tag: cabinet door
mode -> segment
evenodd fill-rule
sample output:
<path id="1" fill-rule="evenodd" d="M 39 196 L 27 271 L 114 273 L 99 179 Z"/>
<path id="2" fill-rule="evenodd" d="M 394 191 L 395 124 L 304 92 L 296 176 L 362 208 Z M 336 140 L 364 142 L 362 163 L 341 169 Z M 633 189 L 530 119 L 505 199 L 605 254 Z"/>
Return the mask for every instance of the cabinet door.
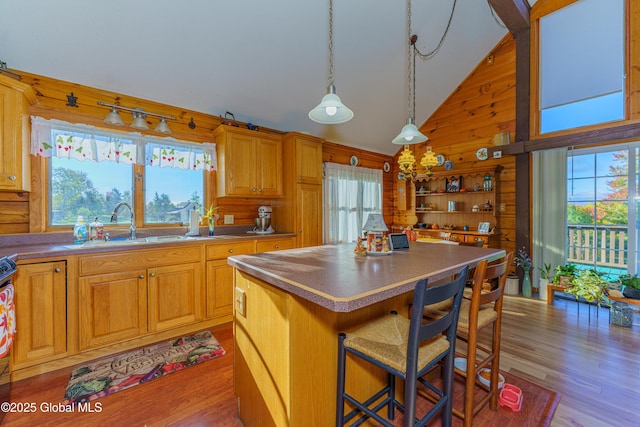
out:
<path id="1" fill-rule="evenodd" d="M 297 228 L 297 247 L 303 247 L 321 245 L 323 240 L 322 231 L 322 186 L 318 185 L 299 184 L 297 187 L 297 216 L 296 220 Z"/>
<path id="2" fill-rule="evenodd" d="M 79 316 L 80 346 L 81 350 L 92 348 L 139 336 L 145 334 L 147 330 L 147 307 L 146 270 L 133 271 L 84 277 L 79 278 Z"/>
<path id="3" fill-rule="evenodd" d="M 29 119 L 28 104 L 21 91 L 2 85 L 0 80 L 0 189 L 12 191 L 25 190 L 30 191 L 30 164 L 27 156 L 29 132 Z"/>
<path id="4" fill-rule="evenodd" d="M 12 350 L 14 355 L 12 361 L 14 368 L 26 366 L 51 359 L 58 355 L 63 356 L 67 352 L 66 291 L 66 265 L 64 261 L 33 264 L 19 265 L 17 274 L 15 278 L 15 300 L 17 332 Z"/>
<path id="5" fill-rule="evenodd" d="M 258 172 L 256 168 L 257 161 L 255 143 L 255 138 L 240 134 L 236 134 L 228 132 L 226 136 L 228 138 L 225 149 L 225 159 L 226 189 L 226 195 L 245 196 L 256 196 L 258 191 L 257 184 L 257 177 Z"/>
<path id="6" fill-rule="evenodd" d="M 256 150 L 258 174 L 257 190 L 258 196 L 273 197 L 277 197 L 282 196 L 282 175 L 282 145 L 280 141 L 256 138 Z"/>
<path id="7" fill-rule="evenodd" d="M 194 323 L 201 320 L 202 316 L 201 280 L 200 263 L 194 263 L 150 268 L 148 272 L 148 319 L 150 332 L 160 331 Z"/>
<path id="8" fill-rule="evenodd" d="M 207 261 L 206 282 L 206 318 L 208 319 L 225 316 L 231 316 L 233 309 L 233 268 L 228 264 L 226 259 Z"/>
<path id="9" fill-rule="evenodd" d="M 289 238 L 287 239 L 271 239 L 259 241 L 256 244 L 256 253 L 289 249 L 295 248 L 295 242 L 293 238 Z"/>
<path id="10" fill-rule="evenodd" d="M 299 138 L 296 138 L 296 182 L 302 184 L 322 184 L 322 144 L 316 141 L 311 141 Z"/>

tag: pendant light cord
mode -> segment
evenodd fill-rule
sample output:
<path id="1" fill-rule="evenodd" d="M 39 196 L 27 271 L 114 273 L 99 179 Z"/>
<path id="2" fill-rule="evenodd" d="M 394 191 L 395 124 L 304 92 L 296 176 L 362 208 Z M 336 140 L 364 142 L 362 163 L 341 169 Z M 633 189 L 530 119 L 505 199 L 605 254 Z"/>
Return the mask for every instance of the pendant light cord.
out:
<path id="1" fill-rule="evenodd" d="M 451 12 L 447 25 L 443 34 L 439 42 L 435 48 L 429 52 L 425 54 L 421 53 L 419 49 L 414 45 L 415 52 L 421 59 L 425 60 L 429 59 L 437 53 L 441 47 L 448 33 L 454 14 L 457 2 L 457 0 L 453 0 Z"/>
<path id="2" fill-rule="evenodd" d="M 414 65 L 413 69 L 411 57 L 413 56 L 414 60 L 413 64 L 415 65 L 415 45 L 412 41 L 412 24 L 411 0 L 408 0 L 407 11 L 407 38 L 409 46 L 407 70 L 408 80 L 408 103 L 409 119 L 414 120 L 415 97 L 412 95 L 415 87 L 415 75 L 412 71 L 416 70 Z M 414 52 L 412 55 L 412 49 Z"/>
<path id="3" fill-rule="evenodd" d="M 334 85 L 333 74 L 333 0 L 329 0 L 329 73 L 328 84 L 330 87 Z"/>

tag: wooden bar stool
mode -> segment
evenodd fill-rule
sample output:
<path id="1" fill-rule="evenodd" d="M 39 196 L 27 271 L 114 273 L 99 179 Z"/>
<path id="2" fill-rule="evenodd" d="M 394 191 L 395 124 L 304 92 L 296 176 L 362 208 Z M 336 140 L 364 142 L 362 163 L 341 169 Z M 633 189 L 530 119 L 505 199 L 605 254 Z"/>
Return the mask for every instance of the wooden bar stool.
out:
<path id="1" fill-rule="evenodd" d="M 463 412 L 454 407 L 453 413 L 464 421 L 464 426 L 468 427 L 472 425 L 473 418 L 488 402 L 492 411 L 497 409 L 500 349 L 502 305 L 505 285 L 509 267 L 513 261 L 514 253 L 510 252 L 507 256 L 498 262 L 493 264 L 484 263 L 476 268 L 472 288 L 471 299 L 463 299 L 458 323 L 457 338 L 467 343 L 467 368 L 465 372 L 455 370 L 465 378 L 465 395 Z M 484 368 L 491 368 L 490 387 L 480 384 L 477 378 L 478 371 Z M 478 342 L 478 335 L 481 330 L 492 326 L 490 347 Z M 476 385 L 487 392 L 479 401 L 474 402 L 474 394 Z M 479 355 L 478 350 L 487 356 L 483 357 Z"/>
<path id="2" fill-rule="evenodd" d="M 392 427 L 395 407 L 404 412 L 404 426 L 423 426 L 441 411 L 442 426 L 451 426 L 456 327 L 464 288 L 468 272 L 468 266 L 462 269 L 455 280 L 445 284 L 428 288 L 426 279 L 419 280 L 414 290 L 413 307 L 421 307 L 412 311 L 411 320 L 393 313 L 372 321 L 349 333 L 340 333 L 338 339 L 338 377 L 336 425 L 341 426 L 354 419 L 357 426 L 371 417 L 384 426 Z M 345 391 L 346 361 L 347 352 L 387 371 L 387 384 L 364 402 L 360 402 Z M 420 420 L 416 419 L 416 404 L 418 383 L 427 388 L 434 394 L 437 402 Z M 451 309 L 441 317 L 430 322 L 423 322 L 422 312 L 427 302 L 448 300 L 452 299 Z M 444 382 L 441 390 L 421 377 L 441 361 L 444 365 Z M 395 382 L 396 376 L 404 380 L 404 406 L 395 398 Z M 354 408 L 345 416 L 345 403 Z M 387 420 L 378 414 L 387 407 Z"/>

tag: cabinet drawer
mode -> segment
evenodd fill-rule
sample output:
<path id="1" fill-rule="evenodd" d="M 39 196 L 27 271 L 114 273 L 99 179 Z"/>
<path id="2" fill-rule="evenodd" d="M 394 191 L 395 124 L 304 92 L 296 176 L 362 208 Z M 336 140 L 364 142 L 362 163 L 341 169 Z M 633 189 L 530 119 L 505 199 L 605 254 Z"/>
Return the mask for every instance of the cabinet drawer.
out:
<path id="1" fill-rule="evenodd" d="M 291 249 L 295 247 L 294 241 L 291 237 L 287 239 L 278 239 L 276 240 L 272 239 L 264 241 L 258 241 L 256 245 L 256 253 L 264 252 L 282 250 L 287 249 Z"/>
<path id="2" fill-rule="evenodd" d="M 251 241 L 232 243 L 225 243 L 217 245 L 209 245 L 206 249 L 206 255 L 208 260 L 225 258 L 234 255 L 251 254 L 255 253 L 255 241 L 251 240 Z"/>
<path id="3" fill-rule="evenodd" d="M 182 245 L 160 250 L 141 250 L 103 253 L 99 255 L 84 256 L 79 258 L 79 275 L 90 275 L 125 271 L 147 267 L 181 264 L 186 263 L 199 262 L 201 258 L 201 246 L 188 246 Z"/>

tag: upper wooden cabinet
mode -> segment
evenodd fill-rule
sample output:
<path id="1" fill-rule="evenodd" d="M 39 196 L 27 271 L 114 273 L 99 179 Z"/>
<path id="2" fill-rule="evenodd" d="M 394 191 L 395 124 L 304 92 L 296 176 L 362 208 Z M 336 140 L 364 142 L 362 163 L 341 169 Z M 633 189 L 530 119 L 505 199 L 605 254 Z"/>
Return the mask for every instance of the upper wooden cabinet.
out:
<path id="1" fill-rule="evenodd" d="M 318 139 L 307 135 L 295 133 L 291 133 L 284 136 L 283 139 L 285 146 L 285 150 L 293 150 L 295 154 L 291 155 L 291 159 L 295 155 L 296 168 L 295 177 L 297 183 L 302 184 L 322 184 L 322 142 Z M 287 153 L 286 158 L 290 157 Z"/>
<path id="2" fill-rule="evenodd" d="M 37 103 L 35 92 L 30 86 L 8 77 L 0 75 L 0 190 L 11 191 L 30 191 L 31 184 L 29 155 L 30 139 L 29 105 Z"/>
<path id="3" fill-rule="evenodd" d="M 279 136 L 252 131 L 230 126 L 221 125 L 214 132 L 218 161 L 217 184 L 217 197 L 224 197 L 232 196 L 241 197 L 274 198 L 282 196 L 283 181 L 282 142 Z"/>

